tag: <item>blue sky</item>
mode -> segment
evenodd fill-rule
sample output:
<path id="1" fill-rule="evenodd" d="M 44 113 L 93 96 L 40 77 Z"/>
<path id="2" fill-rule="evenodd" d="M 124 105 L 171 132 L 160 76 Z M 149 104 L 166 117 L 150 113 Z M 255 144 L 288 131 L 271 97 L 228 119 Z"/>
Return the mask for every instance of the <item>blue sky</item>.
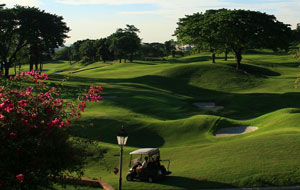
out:
<path id="1" fill-rule="evenodd" d="M 187 14 L 192 14 L 196 12 L 202 12 L 208 9 L 228 8 L 231 9 L 246 9 L 264 12 L 275 15 L 279 21 L 292 25 L 292 28 L 295 28 L 297 23 L 300 23 L 300 0 L 249 0 L 247 1 L 241 0 L 155 0 L 1 0 L 9 7 L 18 4 L 26 6 L 35 6 L 41 9 L 64 17 L 66 23 L 71 29 L 69 35 L 71 37 L 66 40 L 66 44 L 70 44 L 78 40 L 89 38 L 90 39 L 96 39 L 106 37 L 112 33 L 118 28 L 124 28 L 126 24 L 133 24 L 142 31 L 139 35 L 143 40 L 143 42 L 162 42 L 174 38 L 172 35 L 176 28 L 178 19 Z"/>

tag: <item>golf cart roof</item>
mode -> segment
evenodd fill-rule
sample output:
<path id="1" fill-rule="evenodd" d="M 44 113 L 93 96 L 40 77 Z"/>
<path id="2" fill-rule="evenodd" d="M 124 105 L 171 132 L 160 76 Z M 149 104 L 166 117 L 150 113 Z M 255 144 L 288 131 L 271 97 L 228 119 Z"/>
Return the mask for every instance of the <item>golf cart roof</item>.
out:
<path id="1" fill-rule="evenodd" d="M 144 149 L 139 149 L 129 153 L 131 154 L 129 155 L 142 155 L 140 154 L 145 155 L 153 155 L 159 152 L 159 149 L 157 148 L 142 148 Z"/>

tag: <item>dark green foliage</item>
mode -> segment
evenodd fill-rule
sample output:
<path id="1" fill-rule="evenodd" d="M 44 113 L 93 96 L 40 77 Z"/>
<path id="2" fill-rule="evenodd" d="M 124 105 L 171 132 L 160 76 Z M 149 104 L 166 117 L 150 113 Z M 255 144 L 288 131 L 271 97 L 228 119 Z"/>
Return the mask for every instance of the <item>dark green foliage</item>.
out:
<path id="1" fill-rule="evenodd" d="M 141 57 L 145 58 L 150 57 L 161 57 L 165 56 L 165 45 L 161 43 L 143 43 L 141 46 L 140 50 L 139 52 Z"/>
<path id="2" fill-rule="evenodd" d="M 66 61 L 71 60 L 71 48 L 69 47 L 65 47 L 58 49 L 55 51 L 55 56 L 54 54 L 53 59 L 58 60 L 64 60 Z"/>
<path id="3" fill-rule="evenodd" d="M 175 48 L 176 42 L 173 40 L 167 40 L 169 41 L 165 41 L 164 46 L 166 55 L 170 55 L 172 52 L 176 50 L 176 46 Z"/>
<path id="4" fill-rule="evenodd" d="M 27 49 L 30 63 L 30 70 L 32 70 L 34 65 L 36 70 L 38 69 L 38 64 L 42 61 L 44 56 L 53 52 L 54 49 L 64 44 L 64 40 L 67 36 L 66 33 L 70 30 L 63 21 L 63 17 L 48 13 L 45 12 L 33 7 L 27 7 L 17 6 L 10 9 L 6 8 L 0 10 L 0 60 L 5 68 L 5 76 L 9 76 L 9 69 L 15 62 L 19 53 L 23 49 Z"/>
<path id="5" fill-rule="evenodd" d="M 175 32 L 175 34 L 180 41 L 180 42 L 194 44 L 201 47 L 207 47 L 212 53 L 212 61 L 214 64 L 215 54 L 216 50 L 223 50 L 227 54 L 229 48 L 234 52 L 237 63 L 236 69 L 239 70 L 243 51 L 250 48 L 269 48 L 275 51 L 279 49 L 288 50 L 289 45 L 292 41 L 294 36 L 289 26 L 281 22 L 277 21 L 276 17 L 268 14 L 254 11 L 240 10 L 234 10 L 221 9 L 217 10 L 209 10 L 204 13 L 196 13 L 192 15 L 188 15 L 185 17 L 180 19 L 178 23 L 178 27 Z"/>
<path id="6" fill-rule="evenodd" d="M 97 40 L 96 44 L 97 43 L 96 47 L 98 48 L 97 51 L 97 56 L 101 58 L 103 62 L 106 62 L 108 60 L 113 60 L 114 57 L 113 52 L 112 53 L 109 49 L 109 45 L 110 41 L 106 38 L 102 38 L 98 40 Z"/>
<path id="7" fill-rule="evenodd" d="M 131 25 L 126 25 L 126 29 L 119 29 L 114 33 L 107 38 L 111 41 L 109 42 L 111 42 L 109 47 L 111 51 L 113 51 L 115 56 L 120 60 L 125 59 L 125 63 L 127 59 L 129 59 L 131 63 L 132 62 L 134 54 L 136 53 L 140 46 L 141 40 L 138 36 L 137 34 L 139 31 L 135 26 Z"/>

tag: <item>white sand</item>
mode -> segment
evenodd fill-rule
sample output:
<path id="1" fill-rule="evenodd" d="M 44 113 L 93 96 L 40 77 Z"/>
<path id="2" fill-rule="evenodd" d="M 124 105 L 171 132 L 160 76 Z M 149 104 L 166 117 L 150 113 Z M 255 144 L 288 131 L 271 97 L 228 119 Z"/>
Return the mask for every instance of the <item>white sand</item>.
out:
<path id="1" fill-rule="evenodd" d="M 231 127 L 223 128 L 217 131 L 215 134 L 216 137 L 221 137 L 234 136 L 248 133 L 258 130 L 258 127 L 250 126 L 242 126 L 238 127 Z"/>

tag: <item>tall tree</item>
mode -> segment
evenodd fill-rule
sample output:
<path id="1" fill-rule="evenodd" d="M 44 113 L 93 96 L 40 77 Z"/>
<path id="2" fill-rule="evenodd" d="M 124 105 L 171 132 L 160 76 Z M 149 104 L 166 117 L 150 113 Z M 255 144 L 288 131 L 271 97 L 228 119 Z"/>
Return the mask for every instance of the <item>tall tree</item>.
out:
<path id="1" fill-rule="evenodd" d="M 1 66 L 1 70 L 5 72 L 5 76 L 8 77 L 9 73 L 9 69 L 17 58 L 17 54 L 22 48 L 26 46 L 26 44 L 25 40 L 21 34 L 20 25 L 18 15 L 16 11 L 16 9 L 7 9 L 5 8 L 0 10 L 0 54 Z"/>
<path id="2" fill-rule="evenodd" d="M 95 45 L 95 40 L 85 40 L 84 42 L 80 44 L 79 51 L 81 58 L 83 62 L 92 62 L 97 61 L 96 52 L 97 54 L 97 48 L 95 47 L 96 43 Z"/>
<path id="3" fill-rule="evenodd" d="M 114 55 L 113 54 L 109 49 L 109 40 L 106 38 L 102 38 L 98 40 L 97 41 L 97 56 L 98 56 L 103 60 L 101 61 L 106 62 L 108 60 L 113 60 Z"/>
<path id="4" fill-rule="evenodd" d="M 176 30 L 174 35 L 177 36 L 178 41 L 184 44 L 195 44 L 197 47 L 208 48 L 212 55 L 212 63 L 215 63 L 216 53 L 217 49 L 219 48 L 221 39 L 217 30 L 216 32 L 217 24 L 215 18 L 217 13 L 222 10 L 209 10 L 204 13 L 196 13 L 192 15 L 186 15 L 186 17 L 179 19 L 178 26 Z"/>
<path id="5" fill-rule="evenodd" d="M 241 67 L 242 51 L 251 48 L 267 48 L 275 50 L 280 49 L 288 51 L 289 46 L 293 39 L 292 29 L 287 25 L 281 22 L 277 21 L 275 16 L 264 13 L 254 11 L 240 10 L 224 10 L 219 12 L 217 16 L 217 20 L 218 26 L 217 31 L 221 31 L 221 36 L 226 38 L 227 42 L 229 46 L 233 51 L 235 55 L 236 59 L 236 68 L 238 71 Z"/>
<path id="6" fill-rule="evenodd" d="M 52 51 L 59 46 L 63 45 L 64 40 L 67 36 L 66 33 L 70 30 L 63 21 L 63 18 L 56 15 L 51 14 L 32 7 L 27 7 L 17 6 L 11 9 L 5 8 L 0 11 L 0 56 L 5 68 L 5 76 L 8 77 L 9 73 L 9 68 L 13 65 L 17 58 L 17 56 L 21 49 L 25 48 L 29 48 L 30 62 L 30 69 L 33 69 L 34 64 L 38 70 L 38 65 L 41 61 L 43 53 L 48 53 Z"/>
<path id="7" fill-rule="evenodd" d="M 292 32 L 289 26 L 278 21 L 275 16 L 260 12 L 243 10 L 234 10 L 221 9 L 217 10 L 209 10 L 204 13 L 196 13 L 192 15 L 188 15 L 184 18 L 180 18 L 175 34 L 179 40 L 188 43 L 193 43 L 198 46 L 208 46 L 212 54 L 212 61 L 214 64 L 215 52 L 218 49 L 224 49 L 227 53 L 229 48 L 234 52 L 237 62 L 236 69 L 239 70 L 241 63 L 243 50 L 251 48 L 269 48 L 274 50 L 281 49 L 288 50 L 289 45 L 293 38 Z"/>
<path id="8" fill-rule="evenodd" d="M 137 34 L 140 31 L 133 25 L 126 25 L 126 29 L 119 29 L 114 33 L 110 36 L 108 38 L 110 41 L 110 50 L 114 52 L 114 55 L 118 57 L 120 61 L 124 58 L 126 63 L 126 59 L 129 59 L 132 63 L 133 59 L 134 53 L 136 53 L 140 46 L 141 40 Z"/>

